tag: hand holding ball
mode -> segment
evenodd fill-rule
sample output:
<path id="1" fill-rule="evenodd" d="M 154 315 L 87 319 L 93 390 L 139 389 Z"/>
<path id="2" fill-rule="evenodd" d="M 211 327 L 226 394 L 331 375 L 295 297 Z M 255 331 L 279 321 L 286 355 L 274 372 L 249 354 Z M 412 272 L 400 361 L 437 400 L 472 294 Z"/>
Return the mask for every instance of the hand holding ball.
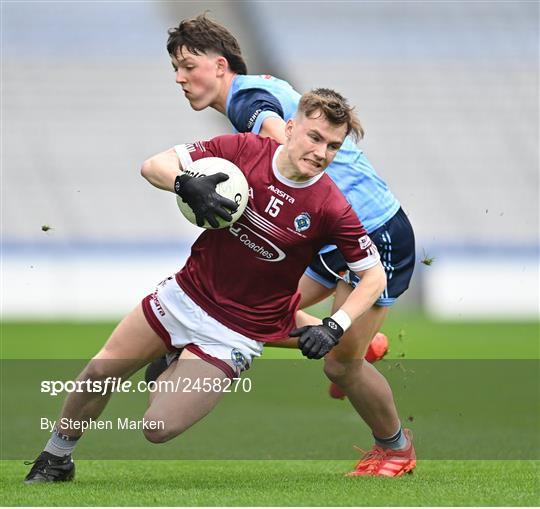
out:
<path id="1" fill-rule="evenodd" d="M 198 159 L 182 171 L 175 181 L 175 190 L 180 211 L 193 224 L 211 229 L 227 227 L 236 221 L 243 213 L 248 203 L 248 183 L 242 171 L 230 161 L 216 157 Z"/>

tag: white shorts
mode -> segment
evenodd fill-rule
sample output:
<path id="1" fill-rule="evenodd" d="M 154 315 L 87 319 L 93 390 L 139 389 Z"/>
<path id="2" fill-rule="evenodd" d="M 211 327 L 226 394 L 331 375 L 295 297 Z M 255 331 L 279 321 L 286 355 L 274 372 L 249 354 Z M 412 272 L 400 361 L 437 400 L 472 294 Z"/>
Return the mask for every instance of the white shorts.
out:
<path id="1" fill-rule="evenodd" d="M 162 339 L 170 350 L 185 348 L 199 357 L 221 369 L 231 378 L 238 376 L 241 372 L 250 368 L 253 358 L 261 355 L 264 343 L 253 340 L 228 328 L 209 315 L 187 295 L 177 283 L 175 277 L 171 276 L 159 283 L 154 293 L 144 298 L 142 302 L 143 312 L 150 325 Z"/>

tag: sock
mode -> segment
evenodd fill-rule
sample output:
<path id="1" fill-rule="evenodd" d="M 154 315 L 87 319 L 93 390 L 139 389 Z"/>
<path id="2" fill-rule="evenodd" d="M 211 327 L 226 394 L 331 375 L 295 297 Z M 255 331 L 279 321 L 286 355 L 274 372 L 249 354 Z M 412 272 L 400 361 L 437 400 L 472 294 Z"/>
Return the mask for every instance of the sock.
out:
<path id="1" fill-rule="evenodd" d="M 393 435 L 387 438 L 378 438 L 374 434 L 375 442 L 379 447 L 388 448 L 395 450 L 399 450 L 404 449 L 408 446 L 408 441 L 400 425 L 399 431 Z"/>
<path id="2" fill-rule="evenodd" d="M 69 437 L 60 433 L 55 429 L 52 433 L 51 437 L 43 450 L 47 452 L 56 456 L 62 457 L 67 455 L 71 455 L 76 446 L 78 442 L 79 438 L 75 438 Z"/>

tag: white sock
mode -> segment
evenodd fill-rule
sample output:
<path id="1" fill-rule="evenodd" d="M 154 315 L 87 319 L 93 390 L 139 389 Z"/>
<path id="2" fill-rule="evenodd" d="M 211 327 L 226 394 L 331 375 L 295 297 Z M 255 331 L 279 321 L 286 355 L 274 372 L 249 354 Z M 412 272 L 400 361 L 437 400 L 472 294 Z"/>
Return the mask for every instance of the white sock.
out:
<path id="1" fill-rule="evenodd" d="M 51 437 L 43 450 L 47 452 L 56 456 L 62 457 L 67 455 L 71 455 L 77 444 L 80 437 L 74 438 L 58 433 L 55 429 L 52 433 Z"/>
<path id="2" fill-rule="evenodd" d="M 374 435 L 375 441 L 378 446 L 385 448 L 389 448 L 395 450 L 400 450 L 405 449 L 408 445 L 408 441 L 406 436 L 403 432 L 401 425 L 399 430 L 393 435 L 387 438 L 379 438 Z"/>

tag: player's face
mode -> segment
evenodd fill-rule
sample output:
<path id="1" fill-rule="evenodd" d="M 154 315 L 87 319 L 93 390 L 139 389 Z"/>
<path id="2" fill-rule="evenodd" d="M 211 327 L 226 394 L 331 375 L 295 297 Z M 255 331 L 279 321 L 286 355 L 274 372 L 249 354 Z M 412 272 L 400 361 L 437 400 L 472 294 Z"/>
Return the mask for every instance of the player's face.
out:
<path id="1" fill-rule="evenodd" d="M 220 77 L 223 76 L 223 57 L 216 55 L 202 53 L 198 55 L 191 53 L 183 47 L 176 52 L 175 56 L 171 57 L 172 64 L 175 71 L 176 83 L 181 86 L 183 93 L 193 109 L 197 111 L 203 110 L 209 106 L 213 106 L 217 103 L 220 90 Z"/>
<path id="2" fill-rule="evenodd" d="M 316 112 L 309 117 L 300 114 L 294 119 L 289 120 L 286 126 L 287 146 L 288 158 L 296 174 L 296 180 L 306 180 L 323 172 L 334 159 L 346 136 L 347 127 L 345 124 L 338 126 L 331 124 L 322 113 Z"/>

